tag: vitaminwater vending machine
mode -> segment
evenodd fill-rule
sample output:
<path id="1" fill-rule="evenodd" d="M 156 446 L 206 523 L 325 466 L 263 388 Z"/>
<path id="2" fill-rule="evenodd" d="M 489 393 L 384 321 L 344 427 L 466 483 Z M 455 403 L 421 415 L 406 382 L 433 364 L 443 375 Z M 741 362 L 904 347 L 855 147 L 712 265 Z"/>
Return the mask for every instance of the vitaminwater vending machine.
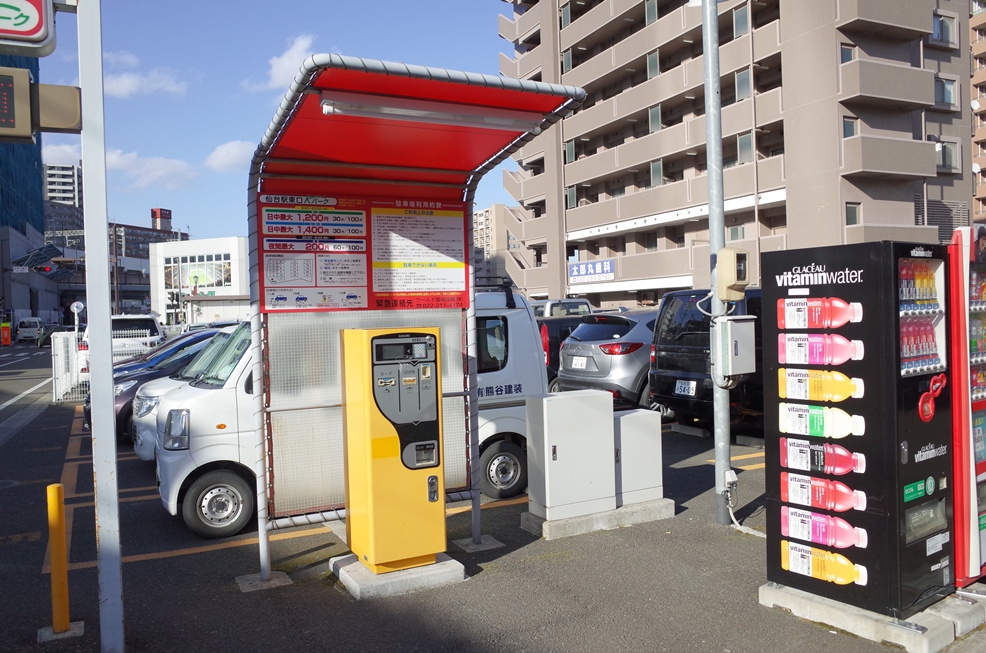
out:
<path id="1" fill-rule="evenodd" d="M 767 570 L 770 581 L 903 620 L 954 591 L 955 572 L 952 537 L 952 469 L 950 379 L 948 364 L 947 250 L 945 246 L 882 242 L 764 253 L 762 257 L 766 484 L 768 527 Z"/>
<path id="2" fill-rule="evenodd" d="M 986 575 L 986 329 L 986 226 L 957 228 L 950 247 L 952 348 L 953 375 L 954 457 L 955 548 L 956 560 L 955 569 L 957 586 L 965 587 Z"/>

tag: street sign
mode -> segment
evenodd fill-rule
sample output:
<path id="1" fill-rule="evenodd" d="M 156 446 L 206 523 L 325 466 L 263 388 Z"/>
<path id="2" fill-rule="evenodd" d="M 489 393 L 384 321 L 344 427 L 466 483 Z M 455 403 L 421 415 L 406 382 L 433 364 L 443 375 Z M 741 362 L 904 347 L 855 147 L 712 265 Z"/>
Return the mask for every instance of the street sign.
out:
<path id="1" fill-rule="evenodd" d="M 75 314 L 80 313 L 84 308 L 83 302 L 75 301 L 70 306 L 70 310 Z"/>
<path id="2" fill-rule="evenodd" d="M 5 54 L 39 57 L 49 55 L 55 48 L 55 38 L 53 0 L 3 0 L 0 4 L 0 53 Z"/>
<path id="3" fill-rule="evenodd" d="M 13 273 L 18 274 L 22 274 L 27 273 L 30 271 L 29 267 L 25 266 L 14 266 L 12 269 Z"/>

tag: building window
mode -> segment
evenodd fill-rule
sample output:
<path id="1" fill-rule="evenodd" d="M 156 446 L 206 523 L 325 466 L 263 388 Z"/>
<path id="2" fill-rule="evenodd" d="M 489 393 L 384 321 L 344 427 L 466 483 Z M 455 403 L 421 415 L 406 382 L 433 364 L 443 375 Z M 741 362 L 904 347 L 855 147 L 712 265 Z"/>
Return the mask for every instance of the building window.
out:
<path id="1" fill-rule="evenodd" d="M 653 133 L 663 128 L 663 125 L 661 121 L 661 106 L 659 103 L 658 105 L 650 108 L 648 112 L 649 132 Z"/>
<path id="2" fill-rule="evenodd" d="M 655 22 L 658 17 L 657 0 L 645 0 L 645 25 L 649 25 Z"/>
<path id="3" fill-rule="evenodd" d="M 648 53 L 646 59 L 647 79 L 651 79 L 655 77 L 659 74 L 659 60 L 658 51 L 653 51 L 655 52 Z"/>
<path id="4" fill-rule="evenodd" d="M 929 43 L 950 48 L 955 48 L 959 47 L 958 38 L 957 22 L 955 17 L 937 14 L 933 16 L 933 30 Z"/>
<path id="5" fill-rule="evenodd" d="M 566 188 L 566 203 L 568 209 L 572 209 L 576 207 L 577 203 L 577 190 L 575 186 L 571 186 Z"/>
<path id="6" fill-rule="evenodd" d="M 745 225 L 738 225 L 734 226 L 730 226 L 728 232 L 728 241 L 739 241 L 745 239 Z"/>
<path id="7" fill-rule="evenodd" d="M 652 162 L 650 167 L 651 181 L 651 187 L 663 185 L 664 181 L 663 172 L 663 160 L 659 158 L 659 160 Z"/>
<path id="8" fill-rule="evenodd" d="M 976 15 L 986 10 L 986 0 L 972 0 L 972 14 Z"/>
<path id="9" fill-rule="evenodd" d="M 840 63 L 847 63 L 856 59 L 856 48 L 854 45 L 842 43 L 840 47 Z"/>
<path id="10" fill-rule="evenodd" d="M 571 24 L 571 5 L 566 3 L 561 9 L 561 28 L 563 29 Z"/>
<path id="11" fill-rule="evenodd" d="M 958 87 L 955 80 L 940 77 L 936 77 L 934 81 L 935 99 L 935 103 L 938 108 L 944 108 L 954 110 L 958 110 Z"/>
<path id="12" fill-rule="evenodd" d="M 960 143 L 952 141 L 937 141 L 936 146 L 937 168 L 939 172 L 950 173 L 957 173 L 961 172 L 961 147 Z"/>
<path id="13" fill-rule="evenodd" d="M 571 71 L 572 67 L 572 53 L 570 49 L 563 51 L 562 58 L 562 72 L 563 74 Z"/>
<path id="14" fill-rule="evenodd" d="M 737 38 L 749 32 L 749 19 L 748 6 L 744 4 L 733 11 L 733 18 L 734 38 Z"/>
<path id="15" fill-rule="evenodd" d="M 658 237 L 656 231 L 652 231 L 644 234 L 643 243 L 645 251 L 649 252 L 658 251 Z"/>
<path id="16" fill-rule="evenodd" d="M 850 226 L 860 224 L 861 211 L 861 207 L 860 203 L 850 202 L 845 203 L 845 225 Z"/>
<path id="17" fill-rule="evenodd" d="M 574 141 L 567 141 L 565 144 L 565 157 L 564 159 L 566 164 L 571 163 L 575 160 L 575 145 Z"/>
<path id="18" fill-rule="evenodd" d="M 738 102 L 744 99 L 751 97 L 751 70 L 747 68 L 737 71 L 735 74 L 735 100 Z"/>
<path id="19" fill-rule="evenodd" d="M 848 138 L 856 136 L 858 133 L 858 119 L 854 117 L 845 116 L 847 117 L 843 117 L 843 138 Z"/>
<path id="20" fill-rule="evenodd" d="M 737 163 L 740 164 L 751 162 L 753 161 L 753 137 L 752 132 L 748 132 L 748 133 L 737 135 Z"/>

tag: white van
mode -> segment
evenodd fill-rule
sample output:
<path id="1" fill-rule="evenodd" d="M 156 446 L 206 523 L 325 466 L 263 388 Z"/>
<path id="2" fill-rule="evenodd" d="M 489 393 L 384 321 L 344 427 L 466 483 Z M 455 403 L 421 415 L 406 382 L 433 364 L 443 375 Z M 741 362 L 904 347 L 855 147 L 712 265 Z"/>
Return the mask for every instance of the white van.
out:
<path id="1" fill-rule="evenodd" d="M 27 317 L 17 321 L 15 337 L 17 342 L 28 341 L 37 342 L 44 332 L 45 328 L 44 322 L 40 318 L 34 317 Z"/>
<path id="2" fill-rule="evenodd" d="M 250 326 L 248 322 L 235 329 L 210 365 L 196 380 L 176 388 L 161 397 L 157 406 L 157 435 L 156 452 L 159 492 L 164 506 L 171 515 L 181 514 L 188 528 L 205 537 L 227 537 L 240 531 L 253 516 L 255 505 L 255 476 L 253 354 L 250 344 Z M 527 479 L 526 438 L 526 396 L 546 394 L 547 380 L 539 330 L 529 304 L 522 295 L 501 287 L 498 291 L 478 292 L 475 301 L 478 351 L 479 433 L 482 472 L 481 491 L 492 498 L 507 498 L 525 491 Z"/>

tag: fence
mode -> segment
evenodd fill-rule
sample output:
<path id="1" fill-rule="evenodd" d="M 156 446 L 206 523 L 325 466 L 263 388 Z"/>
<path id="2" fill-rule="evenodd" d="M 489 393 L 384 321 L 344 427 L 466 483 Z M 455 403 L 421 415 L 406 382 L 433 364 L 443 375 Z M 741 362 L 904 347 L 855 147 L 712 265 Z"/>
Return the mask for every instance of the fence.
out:
<path id="1" fill-rule="evenodd" d="M 53 403 L 82 403 L 89 391 L 89 358 L 88 343 L 82 340 L 82 333 L 66 332 L 59 332 L 51 334 L 52 357 Z M 147 353 L 148 347 L 138 340 L 150 337 L 146 330 L 133 330 L 129 331 L 113 331 L 113 364 Z"/>

